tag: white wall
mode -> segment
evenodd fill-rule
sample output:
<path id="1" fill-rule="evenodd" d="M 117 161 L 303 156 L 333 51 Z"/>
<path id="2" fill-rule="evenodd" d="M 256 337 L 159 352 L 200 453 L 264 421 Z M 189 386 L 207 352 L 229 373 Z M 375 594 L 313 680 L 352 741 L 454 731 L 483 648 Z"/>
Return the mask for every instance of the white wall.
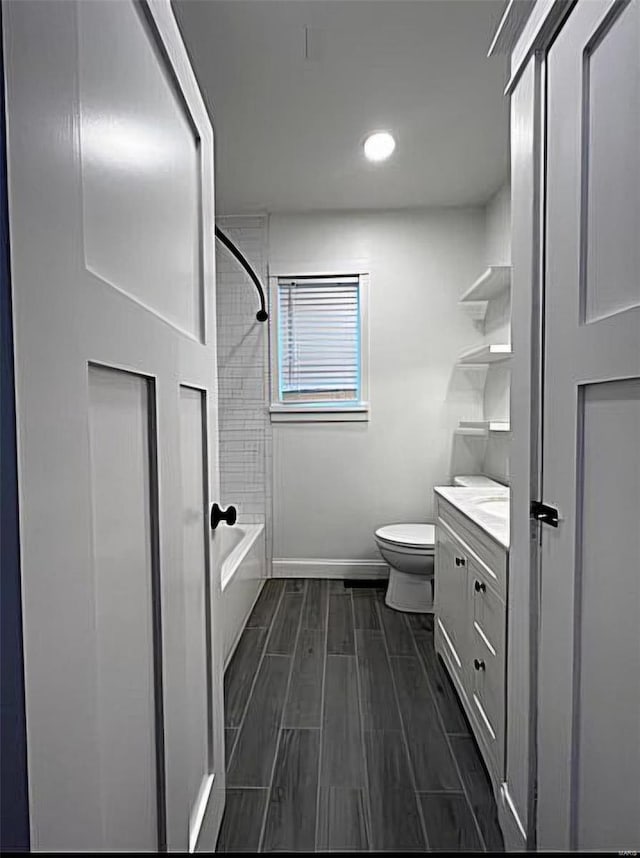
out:
<path id="1" fill-rule="evenodd" d="M 507 181 L 489 201 L 486 207 L 485 232 L 485 265 L 511 265 L 511 206 L 510 185 Z"/>
<path id="2" fill-rule="evenodd" d="M 483 209 L 446 209 L 425 211 L 271 215 L 269 227 L 269 263 L 271 275 L 299 270 L 366 270 L 370 272 L 370 419 L 369 423 L 273 424 L 273 558 L 380 560 L 372 534 L 377 525 L 395 521 L 425 521 L 433 517 L 433 486 L 450 480 L 454 429 L 461 418 L 481 416 L 481 400 L 470 391 L 468 374 L 454 368 L 458 353 L 482 341 L 482 335 L 457 305 L 460 293 L 481 273 L 484 263 L 485 221 Z"/>
<path id="3" fill-rule="evenodd" d="M 511 265 L 511 250 L 510 185 L 506 182 L 487 204 L 485 212 L 485 265 Z M 509 364 L 498 363 L 489 367 L 484 388 L 484 412 L 486 420 L 509 421 L 511 370 Z M 511 343 L 511 291 L 506 292 L 489 302 L 485 325 L 485 338 L 487 342 L 500 343 Z M 487 441 L 481 466 L 483 473 L 505 482 L 510 481 L 510 435 L 491 435 Z"/>

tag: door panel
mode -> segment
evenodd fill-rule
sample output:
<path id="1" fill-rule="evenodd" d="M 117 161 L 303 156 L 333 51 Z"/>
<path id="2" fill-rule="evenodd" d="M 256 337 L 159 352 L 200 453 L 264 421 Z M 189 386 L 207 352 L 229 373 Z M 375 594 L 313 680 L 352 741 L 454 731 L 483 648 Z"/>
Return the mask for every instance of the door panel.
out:
<path id="1" fill-rule="evenodd" d="M 93 850 L 123 847 L 189 849 L 203 820 L 198 848 L 213 849 L 224 805 L 224 773 L 220 591 L 216 540 L 206 525 L 209 501 L 219 498 L 213 248 L 213 134 L 168 2 L 34 2 L 2 5 L 6 71 L 10 224 L 15 336 L 27 729 L 32 848 L 43 850 Z"/>
<path id="2" fill-rule="evenodd" d="M 198 132 L 162 48 L 143 10 L 130 2 L 106 3 L 80 3 L 78 8 L 80 144 L 84 252 L 87 268 L 173 325 L 195 337 L 201 339 L 202 285 L 200 262 L 200 152 Z"/>
<path id="3" fill-rule="evenodd" d="M 154 407 L 153 387 L 147 379 L 134 374 L 93 366 L 89 368 L 89 437 L 95 618 L 97 707 L 99 712 L 97 741 L 98 747 L 103 837 L 118 850 L 141 850 L 157 837 L 156 776 L 156 722 L 161 713 L 161 699 L 157 709 L 154 682 L 154 661 L 159 658 L 154 627 L 154 599 L 157 595 L 157 514 L 155 445 L 148 435 Z"/>
<path id="4" fill-rule="evenodd" d="M 640 55 L 640 3 L 636 1 L 616 10 L 602 22 L 584 49 L 582 80 L 583 115 L 582 120 L 582 149 L 586 164 L 583 179 L 585 234 L 583 238 L 583 317 L 588 322 L 640 305 L 640 175 L 637 167 L 640 156 L 640 83 L 636 66 Z"/>
<path id="5" fill-rule="evenodd" d="M 624 775 L 640 768 L 640 685 L 636 674 L 640 651 L 638 632 L 640 561 L 638 537 L 640 465 L 638 390 L 640 375 L 640 324 L 638 243 L 640 197 L 640 54 L 638 50 L 640 1 L 577 3 L 549 50 L 547 61 L 547 140 L 543 501 L 559 508 L 559 528 L 542 525 L 539 651 L 538 810 L 538 847 L 542 849 L 635 849 L 640 839 L 638 778 Z"/>
<path id="6" fill-rule="evenodd" d="M 578 766 L 576 842 L 592 849 L 606 849 L 619 844 L 638 843 L 640 795 L 640 669 L 640 530 L 637 519 L 640 508 L 640 379 L 583 386 L 578 412 L 582 438 L 578 479 L 579 491 L 576 625 L 578 645 L 576 660 L 578 667 L 576 760 Z M 602 503 L 606 498 L 624 498 L 624 502 Z"/>

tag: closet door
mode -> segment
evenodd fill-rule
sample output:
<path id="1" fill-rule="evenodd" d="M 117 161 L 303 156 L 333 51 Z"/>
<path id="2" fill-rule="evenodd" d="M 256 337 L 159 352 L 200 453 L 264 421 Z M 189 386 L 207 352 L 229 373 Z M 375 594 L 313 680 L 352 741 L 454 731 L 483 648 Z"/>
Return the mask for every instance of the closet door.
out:
<path id="1" fill-rule="evenodd" d="M 543 500 L 559 510 L 559 526 L 542 525 L 539 722 L 538 845 L 539 849 L 636 850 L 640 841 L 640 422 L 640 0 L 578 2 L 548 52 L 547 181 Z"/>
<path id="2" fill-rule="evenodd" d="M 29 801 L 32 849 L 59 851 L 188 849 L 200 845 L 213 850 L 224 801 L 222 672 L 217 615 L 220 591 L 213 540 L 207 522 L 208 502 L 218 499 L 213 239 L 213 134 L 168 1 L 34 2 L 2 4 L 6 70 L 10 228 L 15 336 Z"/>

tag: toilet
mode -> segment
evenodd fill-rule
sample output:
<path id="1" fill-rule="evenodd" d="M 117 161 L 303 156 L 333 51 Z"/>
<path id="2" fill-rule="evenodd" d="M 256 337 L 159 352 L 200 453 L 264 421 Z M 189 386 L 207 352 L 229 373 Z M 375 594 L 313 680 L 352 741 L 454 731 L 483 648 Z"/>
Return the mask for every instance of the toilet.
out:
<path id="1" fill-rule="evenodd" d="M 435 528 L 433 524 L 424 523 L 387 524 L 375 530 L 375 538 L 379 551 L 390 568 L 389 581 L 385 599 L 387 606 L 401 611 L 419 613 L 432 613 L 434 609 L 433 587 L 434 583 L 434 558 Z"/>

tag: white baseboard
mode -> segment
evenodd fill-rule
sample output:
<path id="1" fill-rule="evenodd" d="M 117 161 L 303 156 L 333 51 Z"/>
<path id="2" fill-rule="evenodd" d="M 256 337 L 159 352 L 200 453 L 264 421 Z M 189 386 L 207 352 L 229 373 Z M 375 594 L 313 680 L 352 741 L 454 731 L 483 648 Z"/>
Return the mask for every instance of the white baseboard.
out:
<path id="1" fill-rule="evenodd" d="M 339 579 L 388 579 L 389 569 L 387 564 L 380 560 L 316 559 L 282 559 L 274 558 L 272 562 L 272 577 L 277 578 L 316 578 Z"/>
<path id="2" fill-rule="evenodd" d="M 507 782 L 503 782 L 500 787 L 500 797 L 497 802 L 499 823 L 503 834 L 505 847 L 505 851 L 527 851 L 527 845 L 526 833 L 509 793 Z"/>

